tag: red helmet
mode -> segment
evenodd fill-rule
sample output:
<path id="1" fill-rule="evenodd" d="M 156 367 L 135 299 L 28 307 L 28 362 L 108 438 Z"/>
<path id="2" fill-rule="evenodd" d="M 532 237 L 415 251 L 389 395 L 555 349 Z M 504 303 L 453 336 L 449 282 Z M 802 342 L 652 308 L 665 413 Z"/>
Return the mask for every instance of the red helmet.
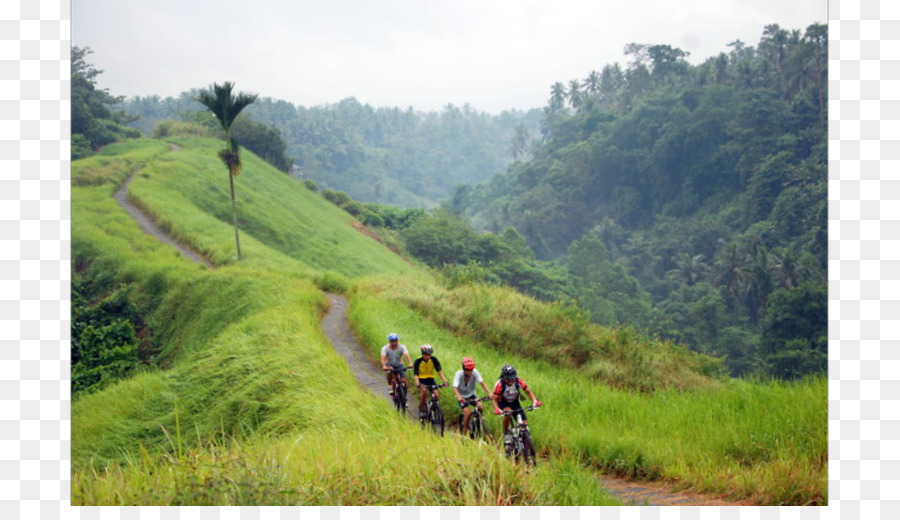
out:
<path id="1" fill-rule="evenodd" d="M 470 357 L 464 357 L 462 361 L 462 368 L 465 370 L 472 370 L 475 368 L 475 364 L 474 360 Z"/>

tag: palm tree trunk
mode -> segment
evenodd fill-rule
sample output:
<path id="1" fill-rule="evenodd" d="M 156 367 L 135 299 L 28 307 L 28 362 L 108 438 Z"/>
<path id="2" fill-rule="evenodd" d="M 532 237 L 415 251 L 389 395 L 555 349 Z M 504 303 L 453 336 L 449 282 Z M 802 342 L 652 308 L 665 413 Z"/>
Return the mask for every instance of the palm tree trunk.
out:
<path id="1" fill-rule="evenodd" d="M 241 253 L 238 230 L 237 219 L 235 196 L 234 187 L 234 175 L 229 171 L 229 177 L 231 194 L 232 210 L 232 217 L 235 234 L 237 254 L 238 261 L 242 260 L 241 259 Z"/>

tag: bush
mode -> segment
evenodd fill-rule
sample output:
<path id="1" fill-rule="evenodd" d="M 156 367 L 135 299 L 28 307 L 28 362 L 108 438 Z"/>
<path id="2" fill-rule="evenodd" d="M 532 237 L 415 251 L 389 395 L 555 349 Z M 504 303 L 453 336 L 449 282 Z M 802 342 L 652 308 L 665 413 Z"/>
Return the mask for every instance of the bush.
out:
<path id="1" fill-rule="evenodd" d="M 321 290 L 325 292 L 344 294 L 348 292 L 349 288 L 349 283 L 346 277 L 338 273 L 327 271 L 314 276 L 313 280 L 314 284 Z"/>
<path id="2" fill-rule="evenodd" d="M 105 326 L 87 325 L 73 341 L 73 359 L 77 356 L 78 360 L 72 367 L 72 392 L 74 397 L 101 389 L 111 383 L 127 377 L 140 365 L 137 353 L 137 340 L 134 328 L 130 321 L 120 318 Z"/>
<path id="3" fill-rule="evenodd" d="M 170 120 L 166 120 L 159 123 L 153 131 L 153 137 L 159 139 L 176 136 L 187 136 L 206 137 L 209 133 L 209 129 L 202 125 L 195 123 Z"/>
<path id="4" fill-rule="evenodd" d="M 352 200 L 346 193 L 339 191 L 331 190 L 327 189 L 322 191 L 322 196 L 327 200 L 333 204 L 337 206 L 342 208 Z"/>
<path id="5" fill-rule="evenodd" d="M 132 287 L 127 285 L 112 290 L 108 275 L 77 273 L 72 285 L 72 398 L 99 390 L 114 382 L 131 376 L 135 369 L 141 365 L 137 330 L 144 328 L 144 323 L 136 306 L 132 301 Z M 96 269 L 87 273 L 107 273 L 105 269 Z"/>
<path id="6" fill-rule="evenodd" d="M 78 159 L 90 156 L 93 152 L 90 141 L 82 134 L 72 134 L 71 151 L 71 155 L 72 159 Z"/>

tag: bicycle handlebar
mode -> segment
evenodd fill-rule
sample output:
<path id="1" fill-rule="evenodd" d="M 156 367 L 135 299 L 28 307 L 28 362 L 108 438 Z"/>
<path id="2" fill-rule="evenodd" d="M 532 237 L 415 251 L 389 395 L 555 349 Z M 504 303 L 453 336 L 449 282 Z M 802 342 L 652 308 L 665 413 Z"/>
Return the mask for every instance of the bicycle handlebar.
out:
<path id="1" fill-rule="evenodd" d="M 533 411 L 539 408 L 533 405 L 531 405 L 523 408 L 520 410 L 528 412 Z M 513 410 L 501 410 L 501 413 L 496 415 L 511 415 L 516 412 Z"/>
<path id="2" fill-rule="evenodd" d="M 405 367 L 397 367 L 391 366 L 387 368 L 382 367 L 384 368 L 381 369 L 386 372 L 394 372 L 399 373 L 404 372 L 408 370 L 410 370 L 414 367 L 409 366 L 409 367 L 403 366 Z"/>
<path id="3" fill-rule="evenodd" d="M 488 395 L 480 398 L 469 398 L 462 401 L 457 400 L 457 404 L 462 408 L 466 408 L 470 405 L 474 405 L 479 402 L 487 401 L 491 399 Z M 476 410 L 477 412 L 477 407 Z"/>

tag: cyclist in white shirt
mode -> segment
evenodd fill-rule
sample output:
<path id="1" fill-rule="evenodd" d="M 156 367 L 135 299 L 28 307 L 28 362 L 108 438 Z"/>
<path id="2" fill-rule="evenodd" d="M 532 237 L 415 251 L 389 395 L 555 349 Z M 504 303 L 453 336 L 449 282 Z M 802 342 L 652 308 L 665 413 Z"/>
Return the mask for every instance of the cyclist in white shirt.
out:
<path id="1" fill-rule="evenodd" d="M 453 383 L 453 390 L 462 410 L 463 415 L 462 434 L 468 431 L 469 423 L 471 412 L 469 409 L 469 405 L 477 406 L 479 410 L 483 412 L 482 404 L 476 400 L 476 384 L 480 384 L 487 395 L 491 394 L 480 373 L 475 368 L 475 361 L 470 357 L 464 357 L 462 361 L 462 369 L 458 371 L 455 375 Z"/>

